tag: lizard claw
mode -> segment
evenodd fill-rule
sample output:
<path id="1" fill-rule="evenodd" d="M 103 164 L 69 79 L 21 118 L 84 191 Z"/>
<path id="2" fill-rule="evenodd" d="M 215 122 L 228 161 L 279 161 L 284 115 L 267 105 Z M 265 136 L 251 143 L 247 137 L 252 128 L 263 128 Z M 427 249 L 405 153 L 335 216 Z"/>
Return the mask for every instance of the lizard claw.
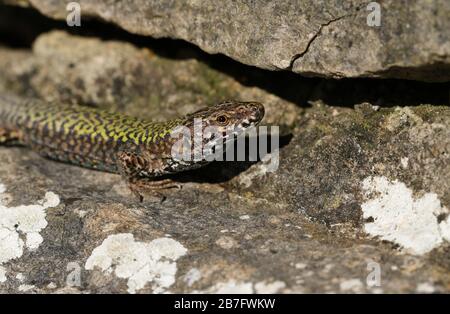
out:
<path id="1" fill-rule="evenodd" d="M 137 179 L 129 179 L 128 185 L 131 191 L 137 198 L 139 202 L 143 202 L 144 198 L 143 194 L 149 194 L 160 198 L 160 203 L 162 203 L 168 198 L 160 192 L 163 190 L 172 189 L 172 188 L 181 189 L 182 185 L 169 179 L 157 180 L 150 180 L 143 178 Z"/>

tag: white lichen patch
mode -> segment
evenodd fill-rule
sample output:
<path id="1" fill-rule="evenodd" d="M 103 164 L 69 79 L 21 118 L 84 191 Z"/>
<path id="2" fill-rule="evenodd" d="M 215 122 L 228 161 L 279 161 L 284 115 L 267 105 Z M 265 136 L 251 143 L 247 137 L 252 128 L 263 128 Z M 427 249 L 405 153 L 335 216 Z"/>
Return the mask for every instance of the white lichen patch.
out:
<path id="1" fill-rule="evenodd" d="M 425 282 L 418 284 L 416 290 L 417 293 L 433 293 L 435 292 L 435 288 L 434 287 L 431 283 Z"/>
<path id="2" fill-rule="evenodd" d="M 401 165 L 403 169 L 407 169 L 408 167 L 409 162 L 409 158 L 405 157 L 402 157 L 400 160 Z"/>
<path id="3" fill-rule="evenodd" d="M 4 267 L 0 266 L 0 283 L 6 282 L 7 279 L 6 274 L 6 269 Z"/>
<path id="4" fill-rule="evenodd" d="M 175 276 L 177 269 L 175 261 L 179 258 L 187 253 L 187 249 L 180 243 L 170 238 L 158 238 L 148 243 L 135 241 L 134 236 L 128 233 L 108 236 L 101 245 L 94 249 L 85 266 L 87 270 L 92 270 L 96 267 L 107 273 L 114 273 L 117 277 L 127 279 L 128 293 L 136 293 L 137 290 L 144 288 L 147 283 L 152 283 L 152 288 L 154 293 L 161 293 L 166 291 L 175 281 Z"/>
<path id="5" fill-rule="evenodd" d="M 21 273 L 17 273 L 17 275 L 15 277 L 18 281 L 23 282 L 25 280 L 25 276 Z"/>
<path id="6" fill-rule="evenodd" d="M 286 285 L 284 282 L 280 281 L 269 282 L 263 281 L 255 283 L 249 282 L 243 282 L 234 280 L 230 280 L 226 282 L 219 282 L 215 284 L 208 289 L 199 291 L 196 290 L 191 293 L 202 293 L 225 294 L 254 294 L 252 293 L 269 294 L 278 293 L 282 289 L 286 287 Z"/>
<path id="7" fill-rule="evenodd" d="M 339 286 L 341 291 L 346 292 L 352 292 L 356 293 L 361 292 L 364 286 L 360 279 L 354 278 L 352 279 L 347 279 L 340 282 Z"/>
<path id="8" fill-rule="evenodd" d="M 222 248 L 228 250 L 234 248 L 239 247 L 239 245 L 237 241 L 233 238 L 229 236 L 221 236 L 215 243 Z"/>
<path id="9" fill-rule="evenodd" d="M 262 281 L 264 282 L 259 282 L 254 285 L 255 292 L 259 294 L 271 294 L 279 292 L 282 289 L 286 287 L 285 283 L 281 281 L 276 281 L 269 283 Z"/>
<path id="10" fill-rule="evenodd" d="M 307 266 L 307 264 L 305 263 L 297 263 L 293 266 L 297 269 L 305 269 Z"/>
<path id="11" fill-rule="evenodd" d="M 40 233 L 47 225 L 46 216 L 46 209 L 57 206 L 60 201 L 58 196 L 52 192 L 47 192 L 44 199 L 39 201 L 33 205 L 21 205 L 14 207 L 10 207 L 0 204 L 0 265 L 11 260 L 22 256 L 24 249 L 35 250 L 44 241 Z M 0 191 L 5 191 L 4 187 L 0 187 Z"/>
<path id="12" fill-rule="evenodd" d="M 450 242 L 450 217 L 448 209 L 442 206 L 440 201 L 435 193 L 427 193 L 420 197 L 415 198 L 412 190 L 403 183 L 398 181 L 390 181 L 384 177 L 368 177 L 363 181 L 362 185 L 367 201 L 362 204 L 363 217 L 371 220 L 364 225 L 365 232 L 369 234 L 398 244 L 412 253 L 420 255 L 426 253 L 439 246 L 445 240 Z M 442 214 L 447 215 L 446 219 L 440 222 L 437 217 Z"/>
<path id="13" fill-rule="evenodd" d="M 23 284 L 19 286 L 18 289 L 21 292 L 27 292 L 35 288 L 35 286 L 33 285 L 29 285 Z"/>
<path id="14" fill-rule="evenodd" d="M 193 285 L 196 282 L 201 279 L 202 275 L 199 269 L 195 268 L 191 268 L 186 274 L 185 273 L 184 280 L 189 287 Z"/>
<path id="15" fill-rule="evenodd" d="M 52 282 L 50 282 L 47 286 L 48 289 L 56 289 L 57 287 L 56 283 Z"/>

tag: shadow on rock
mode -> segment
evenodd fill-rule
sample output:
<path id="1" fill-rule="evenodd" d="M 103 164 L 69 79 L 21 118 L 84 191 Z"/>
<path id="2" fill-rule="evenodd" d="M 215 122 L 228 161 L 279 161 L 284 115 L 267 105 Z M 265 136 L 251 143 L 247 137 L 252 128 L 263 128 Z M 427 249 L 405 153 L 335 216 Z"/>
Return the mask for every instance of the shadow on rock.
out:
<path id="1" fill-rule="evenodd" d="M 223 153 L 223 161 L 215 161 L 201 168 L 180 173 L 170 176 L 175 181 L 185 183 L 185 182 L 208 183 L 225 183 L 236 177 L 256 163 L 261 162 L 271 154 L 278 153 L 278 150 L 289 144 L 293 137 L 292 134 L 283 135 L 279 137 L 279 147 L 272 147 L 273 139 L 274 135 L 268 134 L 267 139 L 267 150 L 263 149 L 259 152 L 260 148 L 259 141 L 258 143 L 256 160 L 252 156 L 256 156 L 250 152 L 250 142 L 254 141 L 254 138 L 246 137 L 245 154 L 238 153 L 245 156 L 244 160 L 238 162 L 238 155 L 237 144 L 235 141 L 232 157 L 233 157 L 231 161 L 226 160 L 227 151 Z"/>
<path id="2" fill-rule="evenodd" d="M 385 80 L 373 79 L 347 79 L 337 80 L 317 78 L 307 78 L 285 70 L 275 71 L 261 69 L 240 63 L 222 54 L 211 55 L 192 44 L 182 40 L 164 39 L 156 39 L 129 33 L 112 24 L 94 19 L 85 18 L 82 28 L 68 27 L 65 22 L 52 20 L 31 9 L 3 6 L 0 12 L 0 43 L 16 47 L 31 47 L 33 42 L 39 35 L 52 29 L 62 29 L 71 34 L 82 36 L 93 36 L 108 40 L 117 40 L 131 43 L 136 46 L 149 48 L 156 54 L 162 57 L 177 60 L 195 59 L 211 67 L 232 77 L 245 86 L 251 86 L 258 87 L 302 107 L 307 107 L 309 102 L 320 100 L 331 106 L 352 107 L 356 104 L 366 102 L 384 107 L 401 106 L 416 106 L 421 104 L 442 105 L 450 105 L 450 83 L 429 83 L 414 81 L 390 79 Z M 14 36 L 7 30 L 14 26 Z"/>

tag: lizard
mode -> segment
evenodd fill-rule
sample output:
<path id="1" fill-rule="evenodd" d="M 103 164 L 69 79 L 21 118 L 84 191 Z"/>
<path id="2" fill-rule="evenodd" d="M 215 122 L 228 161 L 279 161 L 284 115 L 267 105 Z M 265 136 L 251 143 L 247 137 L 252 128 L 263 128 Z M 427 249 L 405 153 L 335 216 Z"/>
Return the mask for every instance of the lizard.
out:
<path id="1" fill-rule="evenodd" d="M 204 155 L 201 159 L 183 160 L 174 158 L 172 148 L 178 139 L 170 135 L 178 126 L 187 127 L 193 133 L 199 131 L 193 127 L 195 121 L 201 121 L 201 132 L 205 131 L 207 127 L 214 127 L 219 131 L 202 137 L 200 145 L 190 147 L 194 150 L 200 150 L 218 143 L 230 141 L 250 128 L 259 124 L 264 115 L 264 106 L 258 102 L 225 101 L 199 110 L 188 115 L 163 122 L 150 121 L 123 114 L 86 106 L 44 101 L 32 98 L 23 98 L 10 94 L 2 94 L 0 98 L 0 143 L 27 146 L 42 156 L 58 161 L 96 170 L 119 174 L 126 180 L 131 191 L 142 201 L 142 191 L 152 191 L 176 186 L 170 178 L 160 179 L 168 175 L 201 167 L 209 162 Z"/>

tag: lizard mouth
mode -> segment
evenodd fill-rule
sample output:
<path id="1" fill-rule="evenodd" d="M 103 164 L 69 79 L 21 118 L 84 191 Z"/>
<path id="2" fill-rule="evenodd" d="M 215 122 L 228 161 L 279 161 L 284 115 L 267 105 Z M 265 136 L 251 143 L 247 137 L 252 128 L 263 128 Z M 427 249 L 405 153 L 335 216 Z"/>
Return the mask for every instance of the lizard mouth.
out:
<path id="1" fill-rule="evenodd" d="M 250 116 L 249 115 L 248 120 L 247 122 L 252 123 L 258 124 L 263 118 L 265 113 L 265 109 L 263 105 L 260 103 L 259 103 L 253 102 L 255 103 L 250 103 L 251 110 L 252 112 Z"/>

